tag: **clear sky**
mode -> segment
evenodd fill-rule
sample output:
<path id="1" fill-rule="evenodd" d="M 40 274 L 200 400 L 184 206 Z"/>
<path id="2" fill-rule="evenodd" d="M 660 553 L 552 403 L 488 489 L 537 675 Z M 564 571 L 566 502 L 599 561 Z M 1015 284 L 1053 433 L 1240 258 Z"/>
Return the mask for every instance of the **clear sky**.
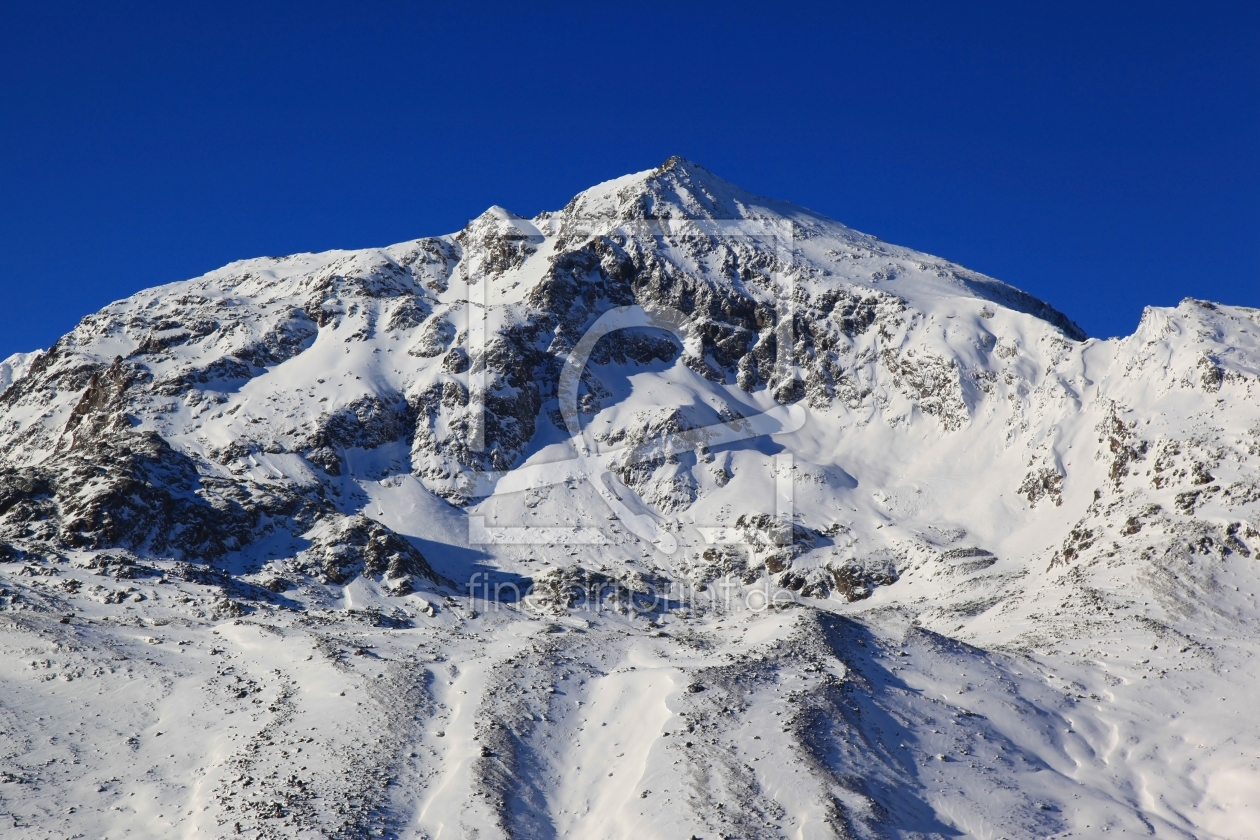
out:
<path id="1" fill-rule="evenodd" d="M 494 3 L 150 3 L 62 3 L 48 0 L 0 6 L 0 355 L 47 346 L 85 314 L 147 286 L 188 278 L 238 258 L 375 245 L 455 231 L 492 203 L 525 215 L 559 207 L 586 186 L 681 155 L 750 190 L 796 202 L 887 240 L 943 256 L 1022 287 L 1066 311 L 1094 336 L 1128 334 L 1145 304 L 1172 305 L 1185 295 L 1260 307 L 1260 7 L 1253 3 L 945 3 Z"/>

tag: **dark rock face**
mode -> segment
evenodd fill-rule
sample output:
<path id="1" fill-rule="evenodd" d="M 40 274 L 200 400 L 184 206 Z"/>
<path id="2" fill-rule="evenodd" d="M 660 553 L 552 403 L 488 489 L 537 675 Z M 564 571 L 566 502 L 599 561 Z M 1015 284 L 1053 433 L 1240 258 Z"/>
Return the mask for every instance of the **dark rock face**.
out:
<path id="1" fill-rule="evenodd" d="M 562 614 L 575 608 L 592 609 L 609 609 L 625 615 L 635 613 L 646 615 L 661 609 L 665 603 L 662 594 L 664 581 L 651 579 L 632 573 L 611 575 L 577 566 L 569 566 L 551 570 L 537 577 L 527 588 L 527 595 L 533 608 L 540 609 L 556 614 Z"/>
<path id="2" fill-rule="evenodd" d="M 233 499 L 207 491 L 191 458 L 173 448 L 157 433 L 133 431 L 125 412 L 129 391 L 151 381 L 143 368 L 117 358 L 107 369 L 92 375 L 79 402 L 71 412 L 53 454 L 36 466 L 0 469 L 0 530 L 7 538 L 51 541 L 70 548 L 124 548 L 177 557 L 215 558 L 247 541 L 251 516 Z"/>
<path id="3" fill-rule="evenodd" d="M 53 550 L 121 548 L 148 555 L 200 561 L 213 560 L 251 541 L 266 516 L 287 517 L 306 523 L 322 505 L 321 499 L 288 487 L 259 488 L 247 482 L 229 482 L 203 474 L 196 461 L 155 432 L 135 429 L 128 413 L 153 381 L 146 368 L 137 362 L 117 358 L 108 367 L 93 373 L 61 430 L 51 454 L 34 465 L 0 467 L 0 535 L 10 541 L 42 543 Z"/>
<path id="4" fill-rule="evenodd" d="M 387 443 L 401 440 L 410 443 L 416 424 L 415 410 L 399 395 L 389 402 L 378 397 L 364 397 L 320 419 L 316 430 L 305 448 L 306 459 L 320 466 L 331 475 L 341 475 L 341 453 L 347 448 L 373 449 Z"/>
<path id="5" fill-rule="evenodd" d="M 421 553 L 409 542 L 381 524 L 360 515 L 339 517 L 314 538 L 311 546 L 304 552 L 299 561 L 300 569 L 328 583 L 343 584 L 362 574 L 383 579 L 388 589 L 395 594 L 409 593 L 416 578 L 439 584 L 450 584 L 434 571 Z"/>
<path id="6" fill-rule="evenodd" d="M 776 371 L 780 325 L 775 308 L 762 297 L 777 294 L 770 274 L 785 267 L 754 246 L 717 240 L 704 242 L 680 241 L 691 260 L 723 266 L 719 274 L 682 270 L 636 240 L 615 237 L 591 236 L 567 243 L 522 303 L 514 306 L 506 328 L 489 336 L 485 353 L 471 355 L 457 345 L 448 351 L 443 364 L 447 372 L 484 371 L 487 379 L 482 450 L 470 446 L 477 430 L 466 393 L 451 390 L 450 383 L 426 389 L 416 400 L 421 427 L 414 438 L 419 474 L 434 491 L 458 503 L 468 499 L 452 476 L 460 470 L 504 470 L 516 465 L 534 434 L 542 405 L 555 397 L 560 368 L 570 350 L 601 314 L 626 305 L 681 311 L 700 341 L 699 352 L 683 353 L 682 363 L 713 382 L 733 382 L 746 391 L 768 387 L 781 405 L 805 399 L 818 408 L 837 398 L 859 403 L 870 394 L 857 386 L 843 357 L 855 339 L 881 323 L 896 322 L 907 305 L 899 297 L 877 290 L 833 289 L 815 298 L 798 292 L 792 324 L 795 341 L 786 358 L 802 369 L 804 380 L 787 371 Z M 680 348 L 672 337 L 630 330 L 605 335 L 590 358 L 593 364 L 637 362 L 643 364 L 676 357 Z M 955 372 L 938 388 L 940 374 L 908 360 L 896 370 L 915 386 L 927 412 L 939 415 L 948 428 L 958 428 L 966 414 Z M 606 388 L 589 369 L 584 376 L 578 404 L 587 412 L 597 411 Z M 435 322 L 425 328 L 420 348 L 408 351 L 434 357 L 444 352 L 441 339 L 454 331 Z"/>
<path id="7" fill-rule="evenodd" d="M 1057 506 L 1062 505 L 1062 485 L 1064 476 L 1056 469 L 1042 468 L 1035 471 L 1029 472 L 1017 491 L 1026 498 L 1031 506 L 1035 507 L 1040 500 L 1049 499 Z"/>
<path id="8" fill-rule="evenodd" d="M 172 449 L 158 434 L 147 432 L 102 436 L 83 443 L 53 464 L 49 482 L 57 487 L 61 542 L 76 548 L 125 548 L 188 558 L 215 558 L 249 540 L 250 515 L 230 498 L 215 497 L 218 507 L 209 501 L 192 459 Z"/>

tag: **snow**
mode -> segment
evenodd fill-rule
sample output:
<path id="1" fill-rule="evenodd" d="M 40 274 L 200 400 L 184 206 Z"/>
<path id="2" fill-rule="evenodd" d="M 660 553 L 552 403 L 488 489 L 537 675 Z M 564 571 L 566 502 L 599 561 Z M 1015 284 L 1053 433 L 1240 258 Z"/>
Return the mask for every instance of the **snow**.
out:
<path id="1" fill-rule="evenodd" d="M 0 362 L 0 393 L 4 392 L 12 383 L 26 375 L 32 365 L 44 353 L 43 349 L 24 353 L 20 352 L 11 355 Z"/>
<path id="2" fill-rule="evenodd" d="M 125 407 L 137 430 L 156 432 L 195 461 L 205 479 L 324 496 L 342 514 L 361 513 L 410 539 L 454 588 L 430 580 L 403 596 L 365 576 L 341 586 L 302 576 L 297 561 L 332 520 L 301 530 L 272 516 L 243 549 L 217 561 L 237 582 L 200 582 L 172 558 L 135 556 L 152 574 L 104 574 L 88 565 L 117 551 L 63 548 L 0 564 L 0 822 L 7 836 L 198 837 L 404 837 L 1241 837 L 1256 833 L 1260 730 L 1253 717 L 1260 512 L 1260 311 L 1196 301 L 1147 310 L 1134 336 L 1084 341 L 1067 319 L 1008 287 L 938 258 L 882 242 L 801 208 L 751 195 L 684 161 L 591 187 L 562 210 L 527 220 L 493 207 L 458 234 L 375 249 L 247 260 L 109 305 L 57 345 L 74 361 L 142 357 L 156 384 L 249 356 L 248 377 L 212 376 L 183 392 L 151 390 Z M 604 388 L 580 422 L 593 446 L 587 458 L 557 423 L 540 422 L 509 469 L 469 470 L 419 435 L 339 447 L 335 476 L 304 456 L 309 438 L 341 411 L 475 382 L 469 312 L 484 311 L 491 340 L 522 323 L 563 252 L 589 237 L 617 237 L 641 222 L 644 207 L 676 227 L 622 243 L 722 289 L 739 287 L 774 310 L 768 283 L 724 273 L 723 260 L 783 259 L 784 243 L 722 239 L 707 252 L 681 231 L 689 219 L 791 223 L 790 259 L 775 270 L 813 301 L 830 290 L 870 300 L 872 323 L 832 334 L 833 391 L 780 407 L 770 390 L 700 373 L 684 352 L 664 361 L 592 361 L 587 370 Z M 45 398 L 9 390 L 0 409 L 5 470 L 31 469 L 56 459 L 62 430 L 88 384 Z M 763 564 L 777 546 L 757 542 L 747 518 L 785 510 L 811 537 L 783 571 L 721 581 L 711 574 L 727 544 Z M 588 580 L 604 574 L 605 597 L 564 605 L 541 595 L 546 581 Z M 650 580 L 669 592 L 652 610 L 629 607 L 614 585 L 645 594 Z M 39 353 L 0 362 L 0 391 L 21 379 Z M 833 576 L 852 567 L 870 594 L 847 601 Z M 465 415 L 436 407 L 435 437 L 457 435 Z M 272 576 L 293 584 L 272 599 L 241 594 Z M 473 368 L 455 372 L 449 351 L 468 346 Z M 460 501 L 450 489 L 476 485 L 479 492 Z M 822 579 L 829 597 L 802 594 Z"/>

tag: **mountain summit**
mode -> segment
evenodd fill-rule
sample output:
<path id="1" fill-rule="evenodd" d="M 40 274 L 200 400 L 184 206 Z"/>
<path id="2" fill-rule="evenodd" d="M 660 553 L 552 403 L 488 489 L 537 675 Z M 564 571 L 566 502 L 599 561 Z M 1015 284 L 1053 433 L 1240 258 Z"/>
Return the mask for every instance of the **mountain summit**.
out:
<path id="1" fill-rule="evenodd" d="M 564 212 L 578 217 L 597 218 L 606 217 L 619 221 L 655 219 L 709 219 L 713 220 L 802 218 L 831 221 L 791 204 L 754 195 L 720 178 L 699 165 L 675 155 L 656 169 L 625 176 L 602 183 L 580 193 L 567 205 Z"/>
<path id="2" fill-rule="evenodd" d="M 818 214 L 786 202 L 756 196 L 720 178 L 699 165 L 675 156 L 658 168 L 605 182 L 578 194 L 559 215 L 563 218 L 579 219 L 607 234 L 618 225 L 653 220 L 730 220 L 751 222 L 750 231 L 760 223 L 765 231 L 782 237 L 784 231 L 803 239 L 818 238 L 831 245 L 842 242 L 849 247 L 895 258 L 907 274 L 930 288 L 937 284 L 920 275 L 925 265 L 934 265 L 932 273 L 938 279 L 947 271 L 952 281 L 979 297 L 1043 318 L 1079 341 L 1086 337 L 1081 328 L 1049 305 L 1016 288 L 923 253 L 887 244 Z M 828 247 L 813 255 L 824 272 L 833 267 L 835 254 Z M 860 274 L 852 278 L 861 281 L 868 279 Z M 869 279 L 880 280 L 875 270 Z"/>
<path id="3" fill-rule="evenodd" d="M 38 814 L 42 833 L 366 837 L 1034 837 L 1108 829 L 1164 837 L 1245 835 L 1259 730 L 1238 713 L 1256 682 L 1240 664 L 1257 654 L 1254 556 L 1260 541 L 1260 311 L 1193 300 L 1146 311 L 1134 336 L 1094 341 L 1055 308 L 1001 281 L 867 235 L 795 205 L 755 196 L 678 157 L 656 169 L 599 184 L 531 220 L 494 206 L 455 233 L 373 249 L 252 259 L 135 295 L 89 315 L 50 349 L 0 363 L 0 615 L 12 749 L 0 762 L 11 814 Z M 1210 700 L 1222 710 L 1214 721 L 1193 713 Z"/>

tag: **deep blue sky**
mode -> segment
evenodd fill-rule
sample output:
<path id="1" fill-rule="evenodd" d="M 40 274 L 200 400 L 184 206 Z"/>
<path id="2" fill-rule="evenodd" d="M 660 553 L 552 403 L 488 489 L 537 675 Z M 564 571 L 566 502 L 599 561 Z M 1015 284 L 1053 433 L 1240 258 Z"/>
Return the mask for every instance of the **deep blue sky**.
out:
<path id="1" fill-rule="evenodd" d="M 454 231 L 492 203 L 526 215 L 559 207 L 586 186 L 682 154 L 749 190 L 800 203 L 886 240 L 938 254 L 1020 286 L 1065 310 L 1094 336 L 1131 333 L 1144 304 L 1169 305 L 1188 295 L 1260 307 L 1260 14 L 1255 3 L 839 3 L 833 4 L 625 3 L 603 12 L 584 4 L 308 3 L 6 3 L 0 14 L 0 355 L 48 345 L 85 314 L 147 286 L 193 276 L 237 258 L 341 247 L 364 247 Z"/>

